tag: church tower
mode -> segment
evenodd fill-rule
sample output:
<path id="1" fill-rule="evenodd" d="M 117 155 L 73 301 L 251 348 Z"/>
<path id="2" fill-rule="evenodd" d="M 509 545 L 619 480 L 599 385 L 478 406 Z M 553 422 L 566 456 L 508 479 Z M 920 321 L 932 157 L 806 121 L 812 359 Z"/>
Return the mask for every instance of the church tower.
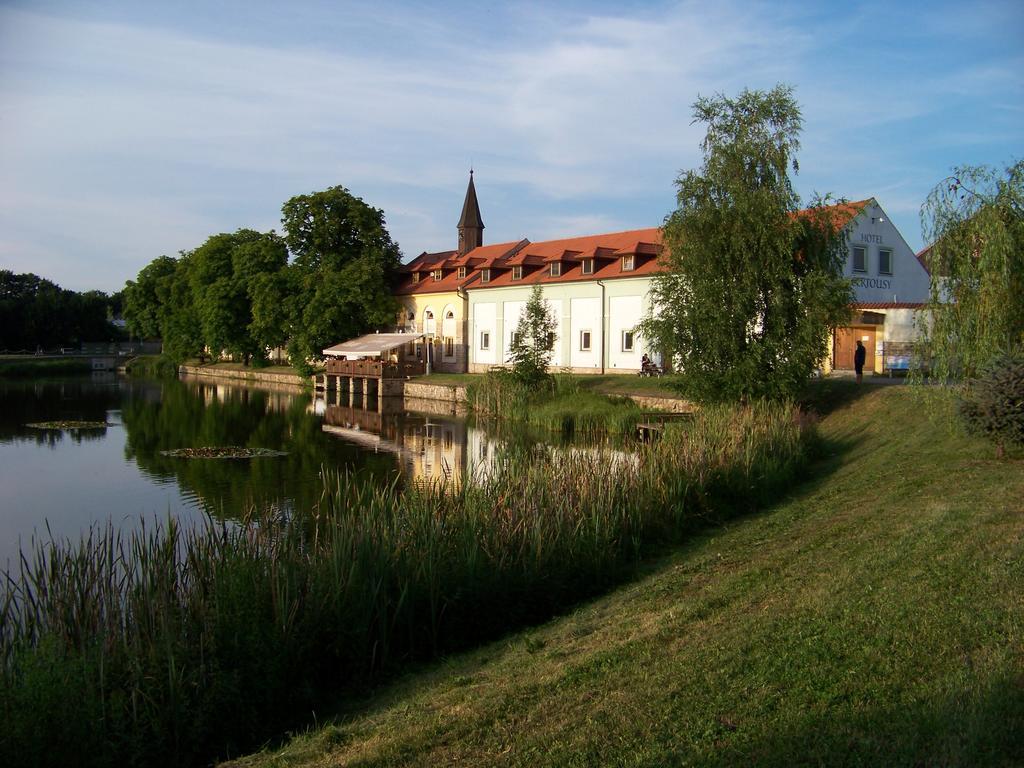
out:
<path id="1" fill-rule="evenodd" d="M 473 171 L 470 169 L 470 177 L 462 212 L 458 225 L 458 255 L 463 255 L 483 244 L 483 231 L 484 227 L 477 199 L 473 178 Z"/>

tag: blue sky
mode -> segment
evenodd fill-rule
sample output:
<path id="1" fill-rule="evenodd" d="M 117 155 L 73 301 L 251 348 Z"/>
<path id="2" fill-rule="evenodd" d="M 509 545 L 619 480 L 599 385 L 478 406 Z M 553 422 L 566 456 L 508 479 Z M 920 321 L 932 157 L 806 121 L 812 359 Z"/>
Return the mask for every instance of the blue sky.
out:
<path id="1" fill-rule="evenodd" d="M 280 230 L 280 206 L 291 196 L 340 184 L 385 212 L 390 231 L 408 260 L 420 252 L 453 247 L 470 162 L 474 165 L 487 242 L 560 237 L 659 225 L 674 205 L 673 182 L 679 171 L 699 166 L 701 129 L 690 122 L 697 95 L 793 85 L 805 118 L 797 190 L 806 200 L 814 191 L 855 199 L 876 196 L 913 248 L 921 247 L 919 209 L 930 188 L 960 163 L 1006 164 L 1024 155 L 1024 2 L 926 3 L 511 3 L 507 4 L 176 2 L 39 2 L 0 2 L 0 268 L 34 272 L 73 289 L 117 290 L 154 257 L 196 247 L 212 234 L 244 227 Z"/>

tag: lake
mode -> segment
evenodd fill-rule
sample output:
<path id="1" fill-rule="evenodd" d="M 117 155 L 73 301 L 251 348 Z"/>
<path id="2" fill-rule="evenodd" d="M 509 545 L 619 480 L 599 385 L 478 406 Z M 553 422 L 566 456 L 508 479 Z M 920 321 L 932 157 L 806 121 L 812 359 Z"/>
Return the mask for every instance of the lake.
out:
<path id="1" fill-rule="evenodd" d="M 302 392 L 262 390 L 223 382 L 133 379 L 103 374 L 47 380 L 0 380 L 0 568 L 13 561 L 33 535 L 77 538 L 93 524 L 107 522 L 122 530 L 173 517 L 190 526 L 207 518 L 236 521 L 253 509 L 275 509 L 287 514 L 312 509 L 321 496 L 321 471 L 345 469 L 365 476 L 368 482 L 432 482 L 443 478 L 456 482 L 489 466 L 503 449 L 550 439 L 518 428 L 478 425 L 464 417 L 401 410 L 386 414 L 347 406 Z M 283 456 L 246 459 L 178 459 L 163 452 L 177 449 L 229 445 L 285 451 Z M 58 420 L 104 421 L 110 426 L 76 431 L 37 429 L 26 424 Z"/>

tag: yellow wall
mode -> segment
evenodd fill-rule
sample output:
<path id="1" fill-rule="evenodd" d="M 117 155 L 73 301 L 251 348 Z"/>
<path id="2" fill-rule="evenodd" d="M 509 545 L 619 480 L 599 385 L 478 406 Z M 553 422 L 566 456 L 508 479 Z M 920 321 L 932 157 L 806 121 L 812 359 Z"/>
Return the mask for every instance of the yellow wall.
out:
<path id="1" fill-rule="evenodd" d="M 434 320 L 434 370 L 446 372 L 464 372 L 467 368 L 467 349 L 465 345 L 465 335 L 468 299 L 455 292 L 440 292 L 398 296 L 405 310 L 401 325 L 420 333 L 426 333 L 425 314 L 428 309 L 433 310 Z M 454 339 L 453 355 L 445 355 L 446 348 L 442 341 L 447 335 Z M 449 328 L 445 328 L 445 312 L 451 310 L 454 316 Z M 414 314 L 413 324 L 408 320 L 410 311 Z"/>

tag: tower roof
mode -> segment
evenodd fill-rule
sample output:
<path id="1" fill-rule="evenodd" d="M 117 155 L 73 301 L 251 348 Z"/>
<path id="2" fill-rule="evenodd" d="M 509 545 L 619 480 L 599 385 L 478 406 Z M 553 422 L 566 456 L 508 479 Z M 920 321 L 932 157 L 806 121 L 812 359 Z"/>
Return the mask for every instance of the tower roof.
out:
<path id="1" fill-rule="evenodd" d="M 473 172 L 471 169 L 469 182 L 462 212 L 458 225 L 459 228 L 484 228 L 475 190 L 473 178 Z"/>

